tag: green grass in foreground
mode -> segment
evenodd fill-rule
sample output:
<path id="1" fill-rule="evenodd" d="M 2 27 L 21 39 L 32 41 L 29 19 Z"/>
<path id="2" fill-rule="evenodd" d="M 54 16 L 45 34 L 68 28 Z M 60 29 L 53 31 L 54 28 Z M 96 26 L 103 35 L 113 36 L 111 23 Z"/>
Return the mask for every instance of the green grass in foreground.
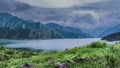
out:
<path id="1" fill-rule="evenodd" d="M 50 64 L 50 61 L 53 60 L 57 63 L 55 64 L 63 63 L 63 62 L 67 64 L 68 64 L 69 68 L 120 68 L 120 44 L 118 43 L 111 45 L 109 45 L 103 42 L 96 42 L 92 43 L 82 47 L 76 47 L 71 49 L 67 49 L 64 51 L 60 52 L 56 51 L 44 52 L 34 52 L 22 51 L 10 49 L 7 49 L 3 47 L 0 47 L 0 68 L 20 68 L 23 64 L 27 63 L 31 64 L 37 68 L 55 68 L 55 66 Z M 78 58 L 81 58 L 85 60 L 77 62 L 76 62 L 73 60 Z"/>

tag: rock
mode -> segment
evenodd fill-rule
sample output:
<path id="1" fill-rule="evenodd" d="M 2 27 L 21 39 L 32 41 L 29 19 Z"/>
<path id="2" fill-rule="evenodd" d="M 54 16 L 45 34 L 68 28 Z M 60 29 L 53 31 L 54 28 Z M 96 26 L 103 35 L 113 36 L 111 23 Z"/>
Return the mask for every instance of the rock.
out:
<path id="1" fill-rule="evenodd" d="M 69 50 L 67 48 L 64 50 Z"/>
<path id="2" fill-rule="evenodd" d="M 59 64 L 54 68 L 68 68 L 68 65 L 65 63 L 61 63 Z"/>
<path id="3" fill-rule="evenodd" d="M 50 63 L 52 65 L 56 65 L 56 62 L 53 60 L 51 60 Z"/>
<path id="4" fill-rule="evenodd" d="M 103 63 L 102 60 L 98 60 L 98 64 L 102 64 Z"/>
<path id="5" fill-rule="evenodd" d="M 25 63 L 22 68 L 34 68 L 34 66 L 30 64 L 26 63 Z"/>
<path id="6" fill-rule="evenodd" d="M 82 58 L 77 58 L 72 61 L 76 62 L 83 62 L 85 60 Z"/>
<path id="7" fill-rule="evenodd" d="M 91 62 L 92 60 L 90 58 L 86 58 L 85 61 L 87 62 Z"/>

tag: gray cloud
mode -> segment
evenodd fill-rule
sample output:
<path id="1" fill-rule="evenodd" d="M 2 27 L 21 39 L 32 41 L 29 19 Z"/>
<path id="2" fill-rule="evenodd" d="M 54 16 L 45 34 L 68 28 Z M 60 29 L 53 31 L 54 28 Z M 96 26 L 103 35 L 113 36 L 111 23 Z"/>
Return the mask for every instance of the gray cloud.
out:
<path id="1" fill-rule="evenodd" d="M 92 3 L 104 1 L 106 0 L 19 0 L 17 1 L 28 3 L 32 5 L 35 5 L 40 7 L 49 8 L 60 8 L 71 7 L 73 5 L 83 5 L 87 3 Z"/>
<path id="2" fill-rule="evenodd" d="M 120 9 L 119 5 L 120 7 L 120 0 L 109 0 L 105 1 L 96 3 L 91 3 L 81 6 L 74 6 L 73 9 L 77 9 L 80 10 L 78 9 L 83 10 L 89 10 L 102 11 L 109 11 L 109 13 L 112 9 L 112 13 L 114 11 L 119 11 Z"/>
<path id="3" fill-rule="evenodd" d="M 32 8 L 29 4 L 23 3 L 18 2 L 14 0 L 0 0 L 0 11 L 8 11 L 8 12 L 21 11 L 26 10 Z"/>
<path id="4" fill-rule="evenodd" d="M 111 0 L 95 3 L 86 4 L 82 6 L 74 6 L 66 8 L 44 8 L 36 7 L 32 7 L 28 4 L 19 2 L 14 0 L 1 0 L 0 3 L 0 11 L 10 11 L 8 12 L 16 16 L 23 18 L 23 19 L 32 20 L 38 21 L 42 23 L 48 23 L 53 22 L 64 25 L 69 26 L 85 29 L 92 29 L 100 27 L 104 27 L 113 26 L 119 24 L 120 20 L 119 21 L 120 17 L 120 8 L 119 6 L 120 0 Z M 24 0 L 26 1 L 28 0 Z"/>

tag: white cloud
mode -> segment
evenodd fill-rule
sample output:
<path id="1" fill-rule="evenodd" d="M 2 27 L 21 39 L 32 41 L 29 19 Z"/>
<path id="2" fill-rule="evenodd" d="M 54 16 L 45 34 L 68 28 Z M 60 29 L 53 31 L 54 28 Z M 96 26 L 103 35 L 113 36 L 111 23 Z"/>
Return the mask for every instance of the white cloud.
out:
<path id="1" fill-rule="evenodd" d="M 69 7 L 73 5 L 82 5 L 87 3 L 91 3 L 104 1 L 106 0 L 16 0 L 22 2 L 23 2 L 36 6 L 50 8 L 58 8 Z"/>
<path id="2" fill-rule="evenodd" d="M 97 12 L 93 10 L 81 10 L 79 11 L 75 11 L 72 13 L 76 14 L 80 14 L 78 15 L 85 14 L 90 14 L 95 18 L 93 19 L 98 19 L 103 16 L 103 14 L 99 12 Z"/>

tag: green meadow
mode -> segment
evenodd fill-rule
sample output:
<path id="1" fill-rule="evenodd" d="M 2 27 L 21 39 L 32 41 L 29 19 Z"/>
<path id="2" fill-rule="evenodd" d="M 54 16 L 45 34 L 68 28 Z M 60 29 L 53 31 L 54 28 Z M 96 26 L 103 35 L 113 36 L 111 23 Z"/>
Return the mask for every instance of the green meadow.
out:
<path id="1" fill-rule="evenodd" d="M 23 65 L 27 63 L 32 65 L 33 66 L 37 68 L 55 68 L 58 64 L 65 63 L 68 67 L 69 68 L 120 68 L 120 44 L 119 42 L 115 44 L 107 44 L 104 42 L 93 42 L 93 43 L 80 47 L 70 48 L 72 49 L 67 49 L 63 51 L 57 51 L 41 52 L 25 51 L 13 49 L 3 48 L 5 47 L 0 46 L 0 68 L 20 68 L 20 67 L 22 68 Z M 55 64 L 50 63 L 53 62 L 53 60 Z"/>

